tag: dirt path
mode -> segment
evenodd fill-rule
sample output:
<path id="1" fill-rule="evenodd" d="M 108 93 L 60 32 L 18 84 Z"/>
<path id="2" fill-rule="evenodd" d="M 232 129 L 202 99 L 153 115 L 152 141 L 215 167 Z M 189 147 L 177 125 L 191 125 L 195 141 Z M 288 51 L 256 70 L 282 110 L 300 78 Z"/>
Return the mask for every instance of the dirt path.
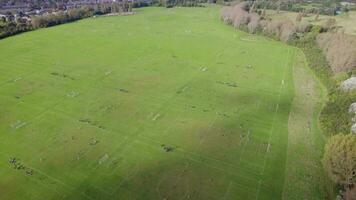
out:
<path id="1" fill-rule="evenodd" d="M 327 194 L 326 189 L 327 181 L 321 163 L 321 159 L 323 151 L 324 139 L 318 128 L 318 118 L 322 105 L 325 100 L 325 89 L 307 66 L 303 53 L 298 51 L 295 64 L 293 70 L 295 96 L 293 102 L 290 114 L 288 126 L 289 130 L 287 157 L 285 176 L 285 182 L 283 194 L 283 199 L 311 199 L 315 200 L 320 199 L 326 199 Z"/>

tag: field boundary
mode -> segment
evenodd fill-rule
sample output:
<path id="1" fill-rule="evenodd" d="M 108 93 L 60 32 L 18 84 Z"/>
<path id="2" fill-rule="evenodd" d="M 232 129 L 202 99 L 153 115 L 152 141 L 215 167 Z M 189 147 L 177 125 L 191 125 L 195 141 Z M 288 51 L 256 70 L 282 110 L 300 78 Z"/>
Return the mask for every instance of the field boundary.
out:
<path id="1" fill-rule="evenodd" d="M 323 177 L 323 170 L 321 165 L 322 147 L 324 139 L 318 128 L 318 117 L 325 99 L 325 95 L 323 86 L 313 73 L 307 66 L 308 64 L 305 59 L 305 55 L 299 50 L 297 53 L 296 60 L 297 64 L 293 66 L 293 75 L 295 96 L 294 97 L 288 121 L 288 138 L 287 157 L 285 171 L 285 178 L 282 196 L 283 199 L 298 199 L 302 198 L 325 199 L 324 192 L 323 191 L 325 184 Z M 301 178 L 299 177 L 303 174 Z"/>

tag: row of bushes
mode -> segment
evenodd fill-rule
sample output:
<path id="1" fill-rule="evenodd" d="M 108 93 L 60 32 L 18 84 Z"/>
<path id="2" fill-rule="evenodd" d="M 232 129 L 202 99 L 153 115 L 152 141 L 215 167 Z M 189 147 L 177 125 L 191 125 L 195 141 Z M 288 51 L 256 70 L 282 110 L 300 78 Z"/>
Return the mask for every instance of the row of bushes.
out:
<path id="1" fill-rule="evenodd" d="M 3 38 L 20 33 L 31 30 L 33 28 L 28 23 L 24 23 L 8 22 L 4 22 L 0 23 L 0 39 Z"/>
<path id="2" fill-rule="evenodd" d="M 251 33 L 262 32 L 270 36 L 275 37 L 279 39 L 284 42 L 289 42 L 294 40 L 298 35 L 298 33 L 304 33 L 310 30 L 311 26 L 310 24 L 304 23 L 301 22 L 295 25 L 292 21 L 288 20 L 273 20 L 265 18 L 265 11 L 260 12 L 259 14 L 255 12 L 251 12 L 254 8 L 250 6 L 250 4 L 246 2 L 241 3 L 231 7 L 224 7 L 221 14 L 221 19 L 226 23 L 234 26 L 235 28 L 244 29 Z"/>
<path id="3" fill-rule="evenodd" d="M 43 15 L 39 16 L 35 16 L 31 18 L 31 24 L 34 29 L 48 27 L 56 25 L 74 21 L 85 18 L 90 17 L 94 15 L 95 11 L 93 8 L 89 7 L 84 7 L 77 9 L 73 9 L 66 11 L 61 11 L 53 13 Z"/>
<path id="4" fill-rule="evenodd" d="M 82 7 L 82 8 L 67 10 L 69 11 L 60 11 L 53 13 L 46 14 L 38 16 L 31 17 L 31 21 L 18 20 L 14 21 L 0 23 L 0 38 L 4 38 L 10 36 L 39 28 L 43 28 L 74 21 L 92 16 L 97 12 L 94 8 L 90 7 Z"/>
<path id="5" fill-rule="evenodd" d="M 197 0 L 158 0 L 157 5 L 165 7 L 170 8 L 177 6 L 188 7 L 197 7 L 202 6 L 199 4 L 205 1 Z"/>
<path id="6" fill-rule="evenodd" d="M 334 5 L 334 6 L 329 5 L 315 4 L 311 7 L 309 7 L 310 3 L 298 3 L 291 1 L 274 1 L 276 2 L 270 1 L 258 1 L 257 4 L 258 8 L 265 9 L 275 10 L 279 10 L 295 12 L 317 13 L 324 15 L 331 15 L 331 16 L 335 15 L 337 10 L 340 10 L 346 12 L 350 10 L 346 7 L 338 6 Z"/>

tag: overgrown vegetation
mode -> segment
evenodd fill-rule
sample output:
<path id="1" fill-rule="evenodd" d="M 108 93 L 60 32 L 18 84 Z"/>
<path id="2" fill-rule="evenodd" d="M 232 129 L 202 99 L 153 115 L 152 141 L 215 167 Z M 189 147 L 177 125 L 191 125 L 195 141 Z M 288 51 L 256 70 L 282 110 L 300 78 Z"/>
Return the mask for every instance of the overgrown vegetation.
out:
<path id="1" fill-rule="evenodd" d="M 348 94 L 350 93 L 345 93 L 339 90 L 332 90 L 334 91 L 329 93 L 329 100 L 326 104 L 320 116 L 320 121 L 322 125 L 324 132 L 329 136 L 336 135 L 334 134 L 342 133 L 346 134 L 350 132 L 350 128 L 352 125 L 352 115 L 348 111 L 349 106 L 354 102 L 356 98 L 356 94 L 354 93 Z"/>
<path id="2" fill-rule="evenodd" d="M 345 188 L 345 192 L 340 194 L 340 198 L 348 200 L 354 199 L 354 194 L 353 193 L 355 189 L 354 187 L 356 183 L 356 135 L 352 134 L 345 135 L 339 134 L 330 138 L 328 142 L 325 146 L 325 151 L 323 159 L 323 164 L 326 170 L 329 175 L 334 182 L 341 185 Z"/>
<path id="3" fill-rule="evenodd" d="M 164 7 L 171 8 L 176 6 L 189 7 L 197 7 L 202 5 L 198 4 L 201 2 L 198 0 L 158 0 L 158 6 L 162 6 Z"/>
<path id="4" fill-rule="evenodd" d="M 318 26 L 314 26 L 311 31 L 306 34 L 301 38 L 297 40 L 293 41 L 293 44 L 299 48 L 301 48 L 306 56 L 308 63 L 310 68 L 314 70 L 317 75 L 323 83 L 328 89 L 328 100 L 325 105 L 321 113 L 319 118 L 321 127 L 323 132 L 326 136 L 331 136 L 340 133 L 346 134 L 350 132 L 350 128 L 352 125 L 352 116 L 347 112 L 349 107 L 356 99 L 356 94 L 352 92 L 350 93 L 346 93 L 340 90 L 339 87 L 341 81 L 349 77 L 351 72 L 349 73 L 342 73 L 335 76 L 322 50 L 318 47 L 316 38 L 319 36 L 322 29 L 322 27 Z"/>
<path id="5" fill-rule="evenodd" d="M 302 36 L 295 40 L 290 43 L 292 44 L 301 49 L 302 49 L 305 55 L 308 62 L 309 67 L 313 69 L 326 87 L 330 89 L 334 86 L 334 85 L 330 78 L 332 75 L 332 71 L 321 49 L 317 46 L 316 42 L 316 38 L 320 33 L 322 31 L 322 27 L 318 26 L 314 26 L 309 30 L 311 31 L 306 31 Z"/>
<path id="6" fill-rule="evenodd" d="M 314 70 L 317 75 L 323 83 L 328 89 L 328 100 L 325 105 L 321 113 L 319 118 L 321 127 L 325 135 L 330 136 L 340 133 L 344 133 L 346 134 L 350 132 L 350 128 L 352 125 L 351 115 L 347 112 L 349 107 L 356 99 L 355 93 L 346 93 L 339 90 L 340 82 L 350 76 L 350 74 L 344 73 L 334 76 L 330 66 L 329 65 L 327 60 L 322 51 L 318 46 L 316 42 L 316 39 L 321 31 L 322 28 L 318 26 L 314 26 L 312 30 L 303 37 L 298 40 L 295 40 L 293 44 L 302 49 L 305 54 L 310 68 Z"/>
<path id="7" fill-rule="evenodd" d="M 316 40 L 318 44 L 322 49 L 332 69 L 335 73 L 347 71 L 348 72 L 356 69 L 356 37 L 340 33 L 323 33 L 318 35 Z"/>
<path id="8" fill-rule="evenodd" d="M 66 11 L 60 11 L 55 13 L 45 14 L 47 15 L 36 16 L 32 17 L 32 19 L 31 24 L 33 29 L 48 27 L 56 25 L 74 21 L 85 18 L 93 16 L 94 14 L 100 12 L 100 13 L 104 13 L 108 12 L 105 10 L 101 11 L 102 10 L 94 10 L 94 8 L 88 7 L 84 7 L 77 9 L 73 9 Z"/>
<path id="9" fill-rule="evenodd" d="M 312 1 L 312 0 L 307 1 L 277 0 L 266 0 L 262 1 L 256 1 L 259 8 L 264 8 L 273 10 L 284 11 L 300 12 L 307 13 L 318 13 L 324 15 L 334 15 L 338 13 L 339 12 L 346 12 L 350 10 L 352 10 L 356 8 L 355 6 L 344 6 L 340 4 L 340 0 L 316 0 Z"/>
<path id="10" fill-rule="evenodd" d="M 251 33 L 262 33 L 276 39 L 278 39 L 284 42 L 291 42 L 297 38 L 298 34 L 302 34 L 310 29 L 309 25 L 301 24 L 296 25 L 290 20 L 273 20 L 266 18 L 265 14 L 265 10 L 261 11 L 258 11 L 258 15 L 255 11 L 257 11 L 255 6 L 247 2 L 243 2 L 231 7 L 227 7 L 223 8 L 221 15 L 221 19 L 226 23 L 232 25 L 236 28 L 242 29 L 247 31 Z"/>
<path id="11" fill-rule="evenodd" d="M 20 21 L 15 22 L 15 21 L 6 22 L 5 19 L 1 19 L 0 17 L 0 39 L 6 37 L 13 35 L 33 29 L 32 28 L 31 26 L 28 22 Z"/>

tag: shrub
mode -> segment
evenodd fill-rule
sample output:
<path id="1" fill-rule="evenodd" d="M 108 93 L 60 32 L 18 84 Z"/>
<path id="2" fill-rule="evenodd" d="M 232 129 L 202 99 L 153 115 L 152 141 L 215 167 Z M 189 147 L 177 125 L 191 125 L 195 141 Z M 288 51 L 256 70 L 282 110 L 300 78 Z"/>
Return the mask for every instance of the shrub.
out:
<path id="1" fill-rule="evenodd" d="M 13 35 L 30 30 L 33 28 L 26 23 L 21 22 L 17 23 L 13 21 L 10 22 L 0 23 L 0 38 L 4 38 Z"/>
<path id="2" fill-rule="evenodd" d="M 337 24 L 336 20 L 333 18 L 329 18 L 329 20 L 328 18 L 326 22 L 325 20 L 325 23 L 321 26 L 323 26 L 325 32 L 329 31 L 335 28 Z"/>
<path id="3" fill-rule="evenodd" d="M 243 25 L 247 25 L 249 21 L 249 14 L 248 12 L 243 10 L 238 10 L 240 11 L 236 12 L 233 22 L 233 26 L 236 28 L 239 28 Z"/>
<path id="4" fill-rule="evenodd" d="M 296 27 L 292 21 L 286 20 L 288 21 L 283 21 L 281 24 L 279 37 L 281 41 L 286 42 L 290 42 L 294 39 L 296 38 L 296 34 L 297 30 Z"/>
<path id="5" fill-rule="evenodd" d="M 266 27 L 265 28 L 265 32 L 272 35 L 274 35 L 272 34 L 276 35 L 278 38 L 280 34 L 281 25 L 282 27 L 282 22 L 280 21 L 267 21 Z"/>
<path id="6" fill-rule="evenodd" d="M 249 21 L 248 25 L 248 29 L 250 33 L 255 33 L 258 28 L 259 28 L 260 24 L 260 16 L 258 14 L 254 13 L 250 13 L 249 16 L 250 21 Z"/>
<path id="7" fill-rule="evenodd" d="M 93 8 L 89 7 L 84 7 L 77 9 L 73 9 L 66 11 L 60 11 L 39 16 L 33 16 L 31 19 L 31 23 L 33 28 L 41 28 L 48 27 L 56 25 L 73 21 L 93 16 L 96 11 Z"/>
<path id="8" fill-rule="evenodd" d="M 228 24 L 232 24 L 235 28 L 239 28 L 244 25 L 247 25 L 249 22 L 250 17 L 248 11 L 249 5 L 247 2 L 243 2 L 230 7 L 224 7 L 222 10 L 221 14 L 221 18 L 224 22 Z"/>
<path id="9" fill-rule="evenodd" d="M 334 73 L 345 71 L 353 71 L 356 67 L 356 37 L 340 33 L 324 33 L 317 36 L 317 43 L 324 53 Z"/>
<path id="10" fill-rule="evenodd" d="M 330 178 L 336 183 L 341 185 L 345 187 L 346 193 L 346 200 L 353 198 L 350 194 L 353 187 L 355 187 L 356 181 L 356 135 L 352 134 L 345 135 L 339 134 L 330 138 L 328 142 L 325 147 L 325 151 L 324 156 L 322 161 L 323 165 L 327 172 Z"/>
<path id="11" fill-rule="evenodd" d="M 232 8 L 230 7 L 223 7 L 223 8 L 220 15 L 221 20 L 222 20 L 227 24 L 231 24 L 233 23 Z"/>
<path id="12" fill-rule="evenodd" d="M 303 17 L 303 15 L 300 11 L 297 15 L 296 20 L 296 22 L 301 22 Z"/>
<path id="13" fill-rule="evenodd" d="M 329 95 L 329 100 L 322 111 L 320 116 L 320 120 L 322 128 L 327 135 L 334 135 L 340 133 L 349 133 L 352 125 L 352 121 L 351 120 L 352 116 L 348 112 L 349 106 L 354 102 L 356 98 L 356 94 L 350 94 L 340 91 L 336 88 L 333 88 Z"/>
<path id="14" fill-rule="evenodd" d="M 310 23 L 306 22 L 301 22 L 297 24 L 296 29 L 298 33 L 306 33 L 311 31 L 312 27 L 312 25 Z"/>

